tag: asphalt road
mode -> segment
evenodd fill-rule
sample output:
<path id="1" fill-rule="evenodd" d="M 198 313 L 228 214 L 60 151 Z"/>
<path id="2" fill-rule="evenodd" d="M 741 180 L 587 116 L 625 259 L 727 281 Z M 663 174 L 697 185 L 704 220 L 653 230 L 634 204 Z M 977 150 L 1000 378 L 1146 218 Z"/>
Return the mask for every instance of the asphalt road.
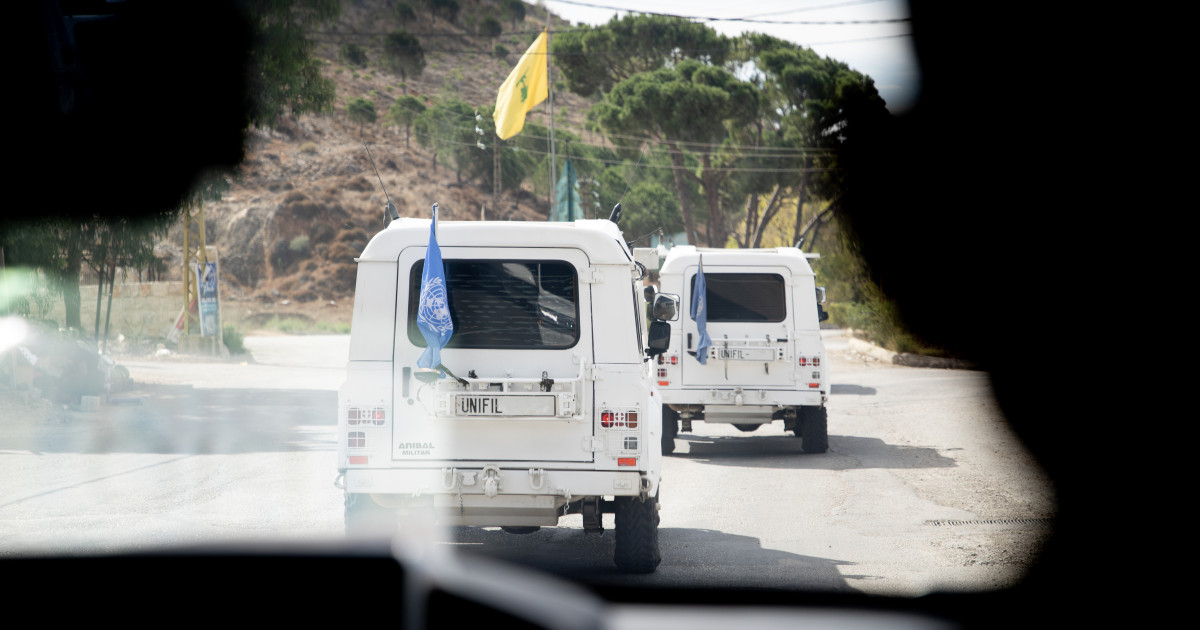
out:
<path id="1" fill-rule="evenodd" d="M 776 423 L 746 434 L 730 426 L 695 423 L 693 432 L 680 434 L 677 452 L 664 461 L 660 539 L 664 561 L 652 576 L 619 575 L 612 564 L 611 515 L 602 535 L 584 533 L 578 515 L 529 535 L 512 535 L 497 529 L 461 528 L 439 534 L 434 549 L 488 555 L 593 584 L 790 588 L 894 594 L 999 588 L 1017 582 L 1053 529 L 1054 490 L 1011 433 L 990 395 L 986 373 L 891 366 L 851 351 L 838 331 L 827 337 L 833 381 L 828 454 L 804 455 L 798 440 Z M 247 337 L 253 360 L 203 363 L 175 357 L 125 361 L 136 385 L 98 412 L 85 413 L 35 405 L 5 409 L 0 455 L 0 554 L 98 552 L 223 541 L 317 541 L 341 538 L 341 493 L 333 486 L 336 389 L 342 378 L 348 340 L 346 336 Z"/>

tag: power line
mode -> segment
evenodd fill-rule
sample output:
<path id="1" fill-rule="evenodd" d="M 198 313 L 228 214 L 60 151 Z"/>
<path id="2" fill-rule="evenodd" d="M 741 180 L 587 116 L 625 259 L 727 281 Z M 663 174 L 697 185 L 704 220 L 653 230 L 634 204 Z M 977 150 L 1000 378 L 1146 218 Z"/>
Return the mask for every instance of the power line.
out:
<path id="1" fill-rule="evenodd" d="M 610 10 L 617 12 L 632 13 L 706 22 L 742 22 L 760 24 L 805 25 L 821 26 L 826 25 L 852 25 L 900 23 L 911 22 L 911 17 L 871 19 L 867 20 L 770 20 L 751 17 L 732 18 L 696 16 L 648 11 L 584 2 L 577 0 L 546 0 L 550 2 L 557 2 L 570 5 Z"/>

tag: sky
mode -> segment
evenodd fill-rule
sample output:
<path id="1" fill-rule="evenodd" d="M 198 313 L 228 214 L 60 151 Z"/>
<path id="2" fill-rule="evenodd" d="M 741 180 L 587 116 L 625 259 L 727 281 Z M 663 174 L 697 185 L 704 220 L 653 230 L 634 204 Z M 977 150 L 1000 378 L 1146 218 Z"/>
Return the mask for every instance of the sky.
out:
<path id="1" fill-rule="evenodd" d="M 717 31 L 730 36 L 749 31 L 763 32 L 810 48 L 821 55 L 845 62 L 852 68 L 871 77 L 891 112 L 900 113 L 914 104 L 919 88 L 919 77 L 910 34 L 910 23 L 898 20 L 910 16 L 906 0 L 754 0 L 745 3 L 708 0 L 538 0 L 555 14 L 574 23 L 597 25 L 606 23 L 615 15 L 627 13 L 618 9 L 700 18 L 718 18 L 722 20 L 701 20 Z"/>

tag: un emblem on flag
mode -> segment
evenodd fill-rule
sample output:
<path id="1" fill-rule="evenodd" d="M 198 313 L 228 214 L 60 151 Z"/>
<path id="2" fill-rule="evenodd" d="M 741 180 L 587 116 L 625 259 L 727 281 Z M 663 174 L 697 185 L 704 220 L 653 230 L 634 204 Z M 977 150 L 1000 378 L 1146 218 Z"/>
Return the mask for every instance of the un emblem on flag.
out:
<path id="1" fill-rule="evenodd" d="M 435 277 L 428 280 L 422 288 L 419 305 L 418 320 L 430 329 L 440 335 L 444 335 L 453 329 L 443 278 Z"/>

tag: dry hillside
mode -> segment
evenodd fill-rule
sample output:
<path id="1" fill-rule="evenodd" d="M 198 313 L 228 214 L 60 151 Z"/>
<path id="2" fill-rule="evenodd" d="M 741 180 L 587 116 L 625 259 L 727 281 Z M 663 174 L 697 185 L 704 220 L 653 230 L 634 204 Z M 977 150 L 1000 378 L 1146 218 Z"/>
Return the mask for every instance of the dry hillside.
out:
<path id="1" fill-rule="evenodd" d="M 340 24 L 317 37 L 325 75 L 337 83 L 337 104 L 335 113 L 284 119 L 271 130 L 255 129 L 249 135 L 246 159 L 231 189 L 219 201 L 205 204 L 207 242 L 220 250 L 224 302 L 255 302 L 259 311 L 264 305 L 287 303 L 294 309 L 306 305 L 348 304 L 354 289 L 354 258 L 383 223 L 384 194 L 380 179 L 402 216 L 427 216 L 432 203 L 439 202 L 443 219 L 461 220 L 478 219 L 483 206 L 489 219 L 545 220 L 549 200 L 535 198 L 529 188 L 503 191 L 498 208 L 492 208 L 492 191 L 473 181 L 457 182 L 455 172 L 440 159 L 437 168 L 415 140 L 406 150 L 403 129 L 386 127 L 381 119 L 395 100 L 406 92 L 429 99 L 449 93 L 473 105 L 492 105 L 498 88 L 532 37 L 546 22 L 541 10 L 529 5 L 525 24 L 504 24 L 504 32 L 496 41 L 512 51 L 503 59 L 490 53 L 495 43 L 470 34 L 471 15 L 487 11 L 493 1 L 465 2 L 456 24 L 426 18 L 406 28 L 419 36 L 426 51 L 426 70 L 405 84 L 398 75 L 379 69 L 377 35 L 397 28 L 384 0 L 347 1 Z M 361 130 L 345 116 L 346 102 L 355 97 L 370 97 L 381 120 Z M 350 68 L 336 54 L 342 42 L 354 42 L 366 46 L 370 60 L 366 68 Z M 577 125 L 588 105 L 572 94 L 556 93 L 554 106 Z M 177 269 L 182 236 L 176 229 L 161 248 L 170 269 Z M 548 124 L 545 104 L 532 114 L 532 119 Z M 366 141 L 379 172 L 378 179 L 364 148 Z M 226 314 L 248 313 L 255 309 L 225 308 Z"/>

